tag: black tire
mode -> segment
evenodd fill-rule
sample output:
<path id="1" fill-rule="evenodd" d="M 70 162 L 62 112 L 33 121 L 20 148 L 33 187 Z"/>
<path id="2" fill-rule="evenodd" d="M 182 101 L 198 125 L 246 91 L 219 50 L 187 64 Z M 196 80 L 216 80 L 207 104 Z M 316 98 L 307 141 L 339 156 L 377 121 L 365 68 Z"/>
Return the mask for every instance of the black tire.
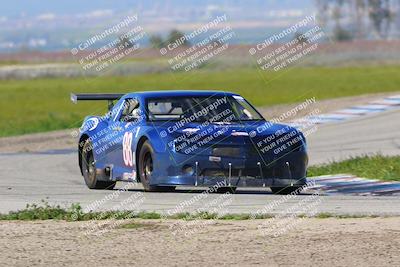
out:
<path id="1" fill-rule="evenodd" d="M 300 192 L 299 187 L 293 187 L 287 186 L 289 187 L 272 187 L 270 188 L 273 193 L 273 194 L 284 195 L 290 194 L 295 191 L 297 190 L 299 194 Z"/>
<path id="2" fill-rule="evenodd" d="M 89 189 L 105 189 L 112 190 L 115 186 L 116 182 L 112 181 L 101 181 L 97 180 L 96 170 L 95 165 L 94 158 L 92 150 L 92 143 L 88 140 L 87 140 L 84 145 L 82 151 L 82 169 L 84 180 Z"/>
<path id="3" fill-rule="evenodd" d="M 171 192 L 175 190 L 175 186 L 154 186 L 150 185 L 151 181 L 151 176 L 153 172 L 153 166 L 154 154 L 155 154 L 153 149 L 148 141 L 145 141 L 142 146 L 139 152 L 138 165 L 138 170 L 139 177 L 145 191 L 150 192 Z"/>
<path id="4" fill-rule="evenodd" d="M 219 189 L 218 187 L 216 192 L 219 193 L 225 193 L 230 192 L 228 193 L 234 194 L 236 191 L 237 187 L 220 187 Z"/>

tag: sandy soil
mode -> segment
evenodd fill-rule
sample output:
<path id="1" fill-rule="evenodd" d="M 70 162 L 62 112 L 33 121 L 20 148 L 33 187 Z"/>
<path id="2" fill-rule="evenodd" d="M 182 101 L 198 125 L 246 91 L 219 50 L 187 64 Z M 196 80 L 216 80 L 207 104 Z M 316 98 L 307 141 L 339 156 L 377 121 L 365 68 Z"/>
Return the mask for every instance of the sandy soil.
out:
<path id="1" fill-rule="evenodd" d="M 208 222 L 206 226 L 191 226 L 196 231 L 187 235 L 178 231 L 173 235 L 170 227 L 178 221 L 152 221 L 138 220 L 139 227 L 130 229 L 116 228 L 98 236 L 91 234 L 85 236 L 86 222 L 43 221 L 37 222 L 0 222 L 0 265 L 9 266 L 116 266 L 178 266 L 199 265 L 206 266 L 225 265 L 248 266 L 364 266 L 400 266 L 400 217 L 395 218 L 335 219 L 299 219 L 295 227 L 276 237 L 265 236 L 259 226 L 266 222 L 265 220 L 246 221 L 199 221 Z"/>
<path id="2" fill-rule="evenodd" d="M 63 149 L 76 149 L 77 145 L 77 140 L 73 137 L 73 133 L 76 133 L 77 129 L 68 129 L 57 131 L 25 135 L 12 137 L 0 138 L 0 152 L 5 153 L 32 152 Z M 345 97 L 326 100 L 317 100 L 315 104 L 310 105 L 307 109 L 299 111 L 296 116 L 289 117 L 289 120 L 293 120 L 305 116 L 315 109 L 319 109 L 321 114 L 337 110 L 356 105 L 366 104 L 371 101 L 380 99 L 387 96 L 396 95 L 396 92 L 388 92 L 390 93 L 371 94 L 352 97 Z M 257 109 L 268 119 L 277 118 L 284 113 L 297 106 L 299 104 L 286 104 L 284 105 L 276 105 L 268 107 L 263 107 Z"/>

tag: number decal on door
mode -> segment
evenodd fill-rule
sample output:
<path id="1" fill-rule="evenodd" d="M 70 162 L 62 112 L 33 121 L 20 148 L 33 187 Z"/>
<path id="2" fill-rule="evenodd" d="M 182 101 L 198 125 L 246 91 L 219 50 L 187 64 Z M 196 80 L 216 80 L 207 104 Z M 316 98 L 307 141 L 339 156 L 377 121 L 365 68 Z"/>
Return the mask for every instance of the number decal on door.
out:
<path id="1" fill-rule="evenodd" d="M 133 165 L 133 159 L 132 146 L 133 133 L 131 132 L 127 132 L 124 134 L 123 141 L 123 155 L 124 165 L 132 167 Z"/>

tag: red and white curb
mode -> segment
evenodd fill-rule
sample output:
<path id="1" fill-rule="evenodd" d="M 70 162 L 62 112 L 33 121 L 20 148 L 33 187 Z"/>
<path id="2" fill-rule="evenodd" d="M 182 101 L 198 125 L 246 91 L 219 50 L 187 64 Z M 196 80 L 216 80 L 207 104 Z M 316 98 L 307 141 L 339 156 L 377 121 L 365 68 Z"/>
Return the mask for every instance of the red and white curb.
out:
<path id="1" fill-rule="evenodd" d="M 301 128 L 305 127 L 306 125 L 319 124 L 324 124 L 329 123 L 340 122 L 364 116 L 381 112 L 392 109 L 400 108 L 400 95 L 394 95 L 396 96 L 387 97 L 383 99 L 369 102 L 368 104 L 355 106 L 348 108 L 335 111 L 330 113 L 312 116 L 309 116 L 292 121 L 288 123 L 290 125 L 294 127 Z"/>
<path id="2" fill-rule="evenodd" d="M 400 195 L 400 182 L 382 181 L 374 179 L 370 179 L 362 178 L 352 175 L 346 174 L 339 174 L 335 175 L 328 175 L 313 177 L 308 178 L 309 184 L 315 184 L 307 188 L 306 193 L 312 193 L 318 191 L 322 194 L 333 195 L 337 194 L 344 195 L 342 194 L 351 195 Z"/>

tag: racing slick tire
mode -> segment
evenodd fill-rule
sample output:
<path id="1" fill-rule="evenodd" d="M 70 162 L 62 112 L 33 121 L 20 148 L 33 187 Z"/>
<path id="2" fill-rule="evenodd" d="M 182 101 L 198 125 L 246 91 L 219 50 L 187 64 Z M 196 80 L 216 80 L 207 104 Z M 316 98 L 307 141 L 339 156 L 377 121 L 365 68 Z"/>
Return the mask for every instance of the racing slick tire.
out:
<path id="1" fill-rule="evenodd" d="M 85 182 L 89 189 L 105 189 L 112 190 L 115 186 L 116 182 L 114 181 L 101 181 L 97 180 L 97 178 L 94 158 L 92 148 L 92 143 L 88 140 L 87 140 L 84 145 L 82 151 L 82 171 Z"/>
<path id="2" fill-rule="evenodd" d="M 154 186 L 150 185 L 152 173 L 153 173 L 153 169 L 154 151 L 152 147 L 148 141 L 145 141 L 142 146 L 139 152 L 138 167 L 138 171 L 139 177 L 145 191 L 150 192 L 171 192 L 175 190 L 175 186 Z"/>
<path id="3" fill-rule="evenodd" d="M 289 187 L 272 187 L 270 188 L 273 194 L 282 195 L 286 195 L 290 194 L 295 191 L 298 190 L 298 194 L 300 192 L 299 187 L 293 187 L 287 186 Z"/>

